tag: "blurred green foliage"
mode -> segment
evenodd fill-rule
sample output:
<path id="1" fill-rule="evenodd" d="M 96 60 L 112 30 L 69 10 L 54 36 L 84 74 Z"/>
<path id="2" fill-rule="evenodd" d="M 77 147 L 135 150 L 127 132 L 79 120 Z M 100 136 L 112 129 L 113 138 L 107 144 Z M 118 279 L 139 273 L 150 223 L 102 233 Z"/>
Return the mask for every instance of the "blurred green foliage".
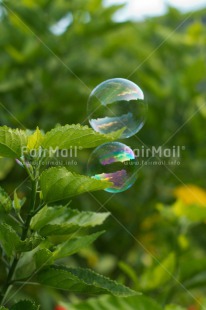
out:
<path id="1" fill-rule="evenodd" d="M 145 126 L 135 137 L 122 141 L 136 149 L 144 145 L 172 147 L 177 145 L 186 147 L 181 153 L 180 165 L 146 165 L 140 168 L 140 175 L 136 185 L 126 192 L 114 196 L 103 192 L 94 195 L 95 199 L 87 194 L 73 200 L 73 206 L 88 210 L 109 209 L 113 215 L 106 225 L 107 233 L 101 237 L 95 248 L 89 248 L 69 264 L 89 265 L 108 274 L 118 276 L 121 281 L 142 290 L 163 305 L 171 303 L 186 307 L 204 302 L 206 283 L 205 264 L 205 212 L 200 212 L 198 198 L 195 206 L 192 201 L 191 212 L 183 210 L 191 206 L 181 201 L 181 213 L 173 212 L 175 200 L 173 190 L 179 185 L 192 184 L 205 188 L 206 150 L 206 136 L 205 132 L 206 110 L 205 100 L 206 90 L 206 61 L 205 10 L 184 15 L 172 8 L 168 8 L 168 13 L 164 16 L 136 23 L 128 21 L 117 23 L 113 20 L 113 14 L 118 10 L 118 6 L 105 8 L 101 0 L 21 0 L 17 1 L 11 0 L 0 4 L 0 125 L 33 129 L 37 126 L 45 130 L 52 128 L 56 123 L 87 123 L 86 114 L 87 99 L 92 89 L 99 83 L 107 79 L 115 77 L 129 78 L 142 88 L 149 105 L 148 117 Z M 4 186 L 12 192 L 24 174 L 24 170 L 10 162 L 4 162 L 0 159 L 0 177 Z M 44 291 L 39 292 L 27 287 L 26 292 L 41 299 L 45 309 L 49 309 L 52 303 Z M 77 170 L 85 170 L 89 152 L 81 152 Z M 201 197 L 192 188 L 186 195 Z M 52 291 L 54 301 L 63 298 Z M 27 190 L 24 185 L 20 189 L 20 196 Z M 169 271 L 169 275 L 160 267 L 159 262 Z M 182 309 L 171 305 L 165 309 Z M 188 293 L 186 289 L 192 289 L 192 294 Z M 120 276 L 123 270 L 125 277 Z"/>

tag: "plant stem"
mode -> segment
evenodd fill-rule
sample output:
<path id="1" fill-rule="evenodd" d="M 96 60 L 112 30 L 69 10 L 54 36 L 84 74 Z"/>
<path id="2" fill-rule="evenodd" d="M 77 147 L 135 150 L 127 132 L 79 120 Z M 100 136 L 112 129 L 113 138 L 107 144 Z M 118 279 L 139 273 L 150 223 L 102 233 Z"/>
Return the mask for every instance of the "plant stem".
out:
<path id="1" fill-rule="evenodd" d="M 30 209 L 25 222 L 22 232 L 21 236 L 21 240 L 24 241 L 27 237 L 30 225 L 31 219 L 32 219 L 35 208 L 36 200 L 36 194 L 38 185 L 38 181 L 37 178 L 32 178 L 31 181 L 32 185 L 31 196 Z M 8 292 L 13 277 L 18 263 L 20 258 L 20 255 L 19 255 L 15 257 L 9 270 L 7 278 L 5 284 L 2 289 L 0 297 L 1 306 L 2 305 Z"/>
<path id="2" fill-rule="evenodd" d="M 33 180 L 31 181 L 32 183 L 31 200 L 30 211 L 28 215 L 27 216 L 24 227 L 22 232 L 21 239 L 22 241 L 26 239 L 28 232 L 30 224 L 30 222 L 33 216 L 34 208 L 35 210 L 36 198 L 36 194 L 38 183 L 36 180 Z"/>

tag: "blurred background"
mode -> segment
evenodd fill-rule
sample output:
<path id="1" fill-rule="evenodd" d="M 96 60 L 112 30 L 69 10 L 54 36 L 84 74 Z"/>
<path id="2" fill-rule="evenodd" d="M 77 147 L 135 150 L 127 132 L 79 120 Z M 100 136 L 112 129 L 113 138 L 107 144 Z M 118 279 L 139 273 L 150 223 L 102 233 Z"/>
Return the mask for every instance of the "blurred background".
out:
<path id="1" fill-rule="evenodd" d="M 144 145 L 148 146 L 183 147 L 179 165 L 161 164 L 140 166 L 138 179 L 135 185 L 126 192 L 114 195 L 104 192 L 95 193 L 94 197 L 83 195 L 73 200 L 72 207 L 84 210 L 102 211 L 109 210 L 112 214 L 105 226 L 106 232 L 93 247 L 89 248 L 73 258 L 67 263 L 85 265 L 141 291 L 154 298 L 162 304 L 176 303 L 188 309 L 200 309 L 197 302 L 170 276 L 157 266 L 160 260 L 188 289 L 193 290 L 193 295 L 204 306 L 206 289 L 206 261 L 205 257 L 206 239 L 205 229 L 206 213 L 206 183 L 205 179 L 206 165 L 206 26 L 206 1 L 161 1 L 69 0 L 11 0 L 4 3 L 0 0 L 0 124 L 14 127 L 34 129 L 38 126 L 45 131 L 49 130 L 57 124 L 70 124 L 77 123 L 88 125 L 86 110 L 87 101 L 92 89 L 102 81 L 116 77 L 127 78 L 139 85 L 144 92 L 149 107 L 146 124 L 134 137 L 121 141 L 134 148 L 140 148 Z M 26 175 L 22 168 L 9 159 L 0 159 L 0 182 L 11 194 Z M 41 290 L 38 294 L 45 309 L 49 309 L 53 298 L 63 298 Z M 87 160 L 91 151 L 86 151 L 79 154 L 77 170 L 81 173 L 86 173 Z M 23 185 L 19 190 L 19 194 L 23 196 L 27 191 L 27 186 Z"/>

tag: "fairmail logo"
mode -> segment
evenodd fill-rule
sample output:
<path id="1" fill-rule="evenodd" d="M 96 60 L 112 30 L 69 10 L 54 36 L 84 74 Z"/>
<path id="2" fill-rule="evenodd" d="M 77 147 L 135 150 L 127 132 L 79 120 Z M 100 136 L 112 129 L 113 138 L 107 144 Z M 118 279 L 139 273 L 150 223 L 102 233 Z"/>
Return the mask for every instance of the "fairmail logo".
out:
<path id="1" fill-rule="evenodd" d="M 67 149 L 61 149 L 58 147 L 54 148 L 50 147 L 51 148 L 45 149 L 41 148 L 28 150 L 26 146 L 25 146 L 21 149 L 22 155 L 23 157 L 26 153 L 27 156 L 30 156 L 30 158 L 51 157 L 55 156 L 57 158 L 73 158 L 71 157 L 77 158 L 78 156 L 78 152 L 83 149 L 82 148 L 81 146 L 77 146 L 71 147 Z"/>
<path id="2" fill-rule="evenodd" d="M 161 146 L 157 147 L 153 146 L 149 148 L 144 146 L 140 147 L 142 148 L 133 149 L 133 151 L 135 155 L 136 158 L 148 158 L 152 157 L 163 158 L 180 158 L 181 156 L 182 151 L 185 150 L 185 146 L 174 146 L 171 148 L 165 148 Z"/>

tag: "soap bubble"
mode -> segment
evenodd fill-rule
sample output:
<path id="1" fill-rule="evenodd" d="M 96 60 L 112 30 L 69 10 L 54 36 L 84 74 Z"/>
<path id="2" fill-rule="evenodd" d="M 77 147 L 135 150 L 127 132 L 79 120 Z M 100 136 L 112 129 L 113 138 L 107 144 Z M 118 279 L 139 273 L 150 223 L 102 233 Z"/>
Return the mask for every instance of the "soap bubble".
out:
<path id="1" fill-rule="evenodd" d="M 115 78 L 113 79 L 107 80 L 97 86 L 92 92 L 89 98 L 87 108 L 88 118 L 90 124 L 94 130 L 103 134 L 107 134 L 121 129 L 125 127 L 125 129 L 120 138 L 128 138 L 132 136 L 138 132 L 144 126 L 147 110 L 147 105 L 144 99 L 144 95 L 141 89 L 134 83 L 128 80 L 120 78 Z"/>
<path id="2" fill-rule="evenodd" d="M 110 143 L 106 143 L 96 148 L 92 153 L 89 159 L 88 164 L 88 174 L 94 178 L 98 180 L 104 180 L 114 183 L 110 188 L 105 189 L 107 192 L 116 193 L 122 192 L 128 189 L 133 185 L 137 178 L 137 172 L 138 162 L 135 157 L 135 155 L 131 148 L 124 144 L 117 142 Z"/>

